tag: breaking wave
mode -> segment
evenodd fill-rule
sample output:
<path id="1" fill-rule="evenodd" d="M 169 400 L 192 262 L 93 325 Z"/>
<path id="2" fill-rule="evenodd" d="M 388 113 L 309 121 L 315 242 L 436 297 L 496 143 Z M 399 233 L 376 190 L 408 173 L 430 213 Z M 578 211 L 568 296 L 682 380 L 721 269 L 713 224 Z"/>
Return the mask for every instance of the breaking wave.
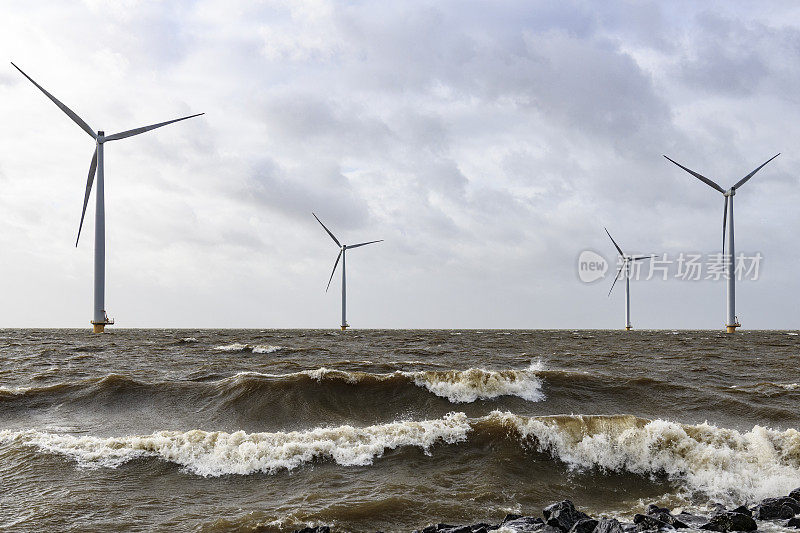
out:
<path id="1" fill-rule="evenodd" d="M 131 460 L 150 457 L 174 463 L 191 473 L 203 476 L 234 474 L 270 473 L 294 469 L 316 460 L 329 460 L 343 466 L 370 465 L 388 450 L 412 447 L 434 455 L 445 449 L 432 447 L 459 444 L 459 449 L 486 451 L 486 442 L 508 439 L 518 444 L 518 450 L 531 449 L 543 454 L 532 459 L 538 461 L 550 459 L 571 469 L 586 471 L 601 476 L 606 472 L 626 472 L 649 478 L 663 476 L 681 486 L 688 495 L 703 495 L 713 500 L 734 503 L 785 494 L 800 484 L 800 432 L 794 429 L 781 431 L 755 425 L 750 431 L 739 431 L 706 424 L 688 425 L 662 420 L 647 420 L 630 415 L 594 416 L 573 415 L 528 417 L 495 411 L 485 417 L 469 419 L 464 413 L 451 413 L 442 418 L 420 421 L 400 421 L 364 427 L 344 426 L 287 432 L 262 433 L 189 431 L 185 432 L 158 432 L 150 435 L 105 438 L 33 431 L 0 431 L 0 444 L 25 446 L 69 457 L 85 468 L 117 467 Z M 497 454 L 504 448 L 490 447 Z"/>
<path id="2" fill-rule="evenodd" d="M 245 352 L 263 354 L 276 352 L 285 348 L 284 346 L 266 345 L 256 345 L 237 343 L 233 343 L 228 345 L 222 345 L 214 347 L 215 351 L 230 352 Z"/>

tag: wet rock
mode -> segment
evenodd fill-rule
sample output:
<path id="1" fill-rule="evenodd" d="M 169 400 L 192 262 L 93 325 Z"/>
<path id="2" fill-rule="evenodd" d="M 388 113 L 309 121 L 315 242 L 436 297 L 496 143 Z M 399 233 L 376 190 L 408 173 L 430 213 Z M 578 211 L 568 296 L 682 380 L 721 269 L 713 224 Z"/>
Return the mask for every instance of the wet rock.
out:
<path id="1" fill-rule="evenodd" d="M 668 508 L 661 508 L 651 503 L 647 508 L 647 516 L 653 517 L 662 522 L 664 522 L 676 528 L 688 528 L 688 525 L 676 517 L 672 515 Z"/>
<path id="2" fill-rule="evenodd" d="M 736 513 L 744 514 L 748 516 L 752 516 L 752 511 L 745 506 L 743 505 L 742 505 L 730 511 Z"/>
<path id="3" fill-rule="evenodd" d="M 564 532 L 568 532 L 577 521 L 591 518 L 583 512 L 576 510 L 573 503 L 567 499 L 551 505 L 543 510 L 546 524 L 559 529 Z"/>
<path id="4" fill-rule="evenodd" d="M 315 527 L 305 527 L 301 529 L 295 531 L 294 533 L 330 533 L 330 526 L 317 526 Z"/>
<path id="5" fill-rule="evenodd" d="M 787 522 L 786 527 L 795 528 L 800 529 L 800 518 L 796 517 L 792 518 Z"/>
<path id="6" fill-rule="evenodd" d="M 691 513 L 682 512 L 674 516 L 679 520 L 690 527 L 696 529 L 708 522 L 708 518 L 704 516 L 689 514 Z"/>
<path id="7" fill-rule="evenodd" d="M 594 533 L 623 533 L 623 529 L 619 521 L 615 519 L 601 518 L 598 522 L 594 530 Z"/>
<path id="8" fill-rule="evenodd" d="M 659 519 L 649 515 L 637 514 L 634 517 L 634 523 L 636 527 L 635 531 L 639 532 L 648 531 L 671 530 L 675 528 L 672 525 Z"/>
<path id="9" fill-rule="evenodd" d="M 503 524 L 509 521 L 518 519 L 523 517 L 523 515 L 511 513 L 508 513 L 502 522 Z"/>
<path id="10" fill-rule="evenodd" d="M 731 511 L 718 513 L 711 517 L 708 522 L 700 527 L 700 529 L 719 532 L 738 531 L 755 531 L 757 528 L 757 524 L 750 515 Z"/>
<path id="11" fill-rule="evenodd" d="M 464 525 L 462 526 L 455 526 L 451 528 L 444 529 L 440 529 L 438 533 L 472 533 L 472 527 L 468 525 Z"/>
<path id="12" fill-rule="evenodd" d="M 791 497 L 783 497 L 779 498 L 767 498 L 753 508 L 753 518 L 760 520 L 780 519 L 787 518 L 792 518 L 795 514 L 800 513 L 800 502 Z"/>
<path id="13" fill-rule="evenodd" d="M 446 530 L 458 527 L 453 525 L 440 523 L 436 524 L 427 526 L 421 530 L 421 533 L 436 533 L 442 530 Z M 420 533 L 420 531 L 415 531 L 415 533 Z"/>
<path id="14" fill-rule="evenodd" d="M 551 531 L 554 528 L 545 529 L 547 527 L 541 519 L 528 516 L 522 516 L 505 522 L 501 526 L 508 528 L 520 533 L 531 533 L 535 532 L 548 533 L 561 533 L 560 530 Z"/>
<path id="15" fill-rule="evenodd" d="M 589 518 L 590 519 L 583 519 L 575 522 L 569 531 L 569 533 L 593 533 L 593 532 L 598 524 L 597 520 Z"/>
<path id="16" fill-rule="evenodd" d="M 800 487 L 798 487 L 790 492 L 789 497 L 790 497 L 798 501 L 800 501 Z"/>

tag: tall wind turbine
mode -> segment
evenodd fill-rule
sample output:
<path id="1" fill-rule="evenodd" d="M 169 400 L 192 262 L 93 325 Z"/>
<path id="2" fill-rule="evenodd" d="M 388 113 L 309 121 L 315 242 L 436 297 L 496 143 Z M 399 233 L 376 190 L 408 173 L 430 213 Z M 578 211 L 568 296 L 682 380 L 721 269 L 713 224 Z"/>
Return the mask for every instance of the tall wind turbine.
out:
<path id="1" fill-rule="evenodd" d="M 723 220 L 723 257 L 726 261 L 727 283 L 726 331 L 733 334 L 740 325 L 735 312 L 735 255 L 734 232 L 734 211 L 733 198 L 737 190 L 762 168 L 780 154 L 779 152 L 741 179 L 727 191 L 710 179 L 678 163 L 664 154 L 665 158 L 724 195 L 725 200 Z M 726 226 L 729 219 L 729 227 L 726 234 Z M 727 255 L 725 252 L 727 244 Z"/>
<path id="2" fill-rule="evenodd" d="M 326 290 L 327 293 L 340 259 L 342 260 L 342 297 L 341 320 L 341 330 L 345 330 L 349 325 L 346 320 L 346 252 L 347 250 L 375 243 L 382 242 L 383 240 L 370 241 L 353 245 L 342 244 L 314 213 L 312 214 L 340 249 L 339 253 L 335 262 Z"/>
<path id="3" fill-rule="evenodd" d="M 622 260 L 622 263 L 617 271 L 613 282 L 608 294 L 609 297 L 619 277 L 624 268 L 625 286 L 625 329 L 629 331 L 632 329 L 630 314 L 630 264 L 636 261 L 651 259 L 652 256 L 631 256 L 625 254 L 613 238 L 608 230 L 604 227 L 605 230 L 618 252 Z"/>
<path id="4" fill-rule="evenodd" d="M 96 144 L 89 171 L 86 187 L 82 213 L 76 243 L 77 247 L 91 190 L 96 174 L 97 178 L 95 222 L 94 292 L 94 309 L 92 323 L 94 333 L 102 333 L 106 325 L 114 324 L 113 319 L 109 319 L 106 313 L 104 301 L 105 277 L 105 217 L 104 194 L 104 142 L 118 140 L 133 136 L 176 122 L 202 115 L 201 113 L 164 122 L 121 132 L 106 136 L 103 130 L 95 132 L 85 121 L 36 82 L 12 62 L 13 66 L 32 83 L 60 109 L 90 136 L 94 139 Z"/>

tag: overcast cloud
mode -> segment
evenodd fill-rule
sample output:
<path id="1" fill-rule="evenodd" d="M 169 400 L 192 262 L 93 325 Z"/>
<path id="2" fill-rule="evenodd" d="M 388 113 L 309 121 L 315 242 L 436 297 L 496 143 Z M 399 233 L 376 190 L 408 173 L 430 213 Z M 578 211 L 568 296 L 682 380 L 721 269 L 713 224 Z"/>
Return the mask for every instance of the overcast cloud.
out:
<path id="1" fill-rule="evenodd" d="M 577 255 L 590 248 L 615 261 L 603 224 L 630 253 L 719 252 L 723 197 L 662 158 L 664 153 L 728 187 L 777 152 L 783 152 L 736 195 L 737 251 L 763 254 L 760 280 L 739 283 L 736 310 L 745 328 L 797 328 L 800 202 L 799 153 L 793 145 L 800 136 L 800 7 L 796 2 L 486 1 L 329 2 L 324 0 L 250 1 L 241 0 L 32 2 L 11 0 L 0 8 L 0 48 L 8 61 L 0 70 L 0 326 L 88 326 L 92 303 L 93 198 L 79 248 L 74 246 L 93 141 L 9 65 L 12 60 L 95 128 L 111 133 L 198 112 L 207 115 L 106 146 L 107 310 L 121 327 L 336 327 L 339 317 L 339 279 L 324 293 L 337 249 L 310 214 L 313 210 L 343 242 L 386 241 L 348 253 L 348 318 L 353 327 L 602 328 L 623 326 L 623 290 L 606 297 L 612 279 L 584 285 L 577 277 Z M 724 320 L 723 282 L 649 281 L 631 283 L 633 323 L 636 328 L 722 328 Z"/>

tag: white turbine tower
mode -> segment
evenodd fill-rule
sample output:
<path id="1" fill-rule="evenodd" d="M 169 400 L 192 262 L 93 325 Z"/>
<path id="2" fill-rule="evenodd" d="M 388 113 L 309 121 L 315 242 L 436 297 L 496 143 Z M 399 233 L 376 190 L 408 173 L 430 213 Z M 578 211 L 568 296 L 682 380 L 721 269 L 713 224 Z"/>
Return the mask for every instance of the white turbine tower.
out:
<path id="1" fill-rule="evenodd" d="M 723 220 L 723 259 L 725 259 L 727 280 L 726 332 L 734 333 L 737 327 L 740 327 L 735 311 L 735 259 L 733 198 L 737 190 L 762 168 L 781 154 L 779 152 L 740 180 L 727 191 L 715 182 L 698 173 L 693 171 L 664 155 L 665 158 L 676 165 L 724 195 L 725 200 Z M 730 223 L 726 234 L 726 227 L 729 219 Z M 725 253 L 727 244 L 727 254 Z"/>
<path id="2" fill-rule="evenodd" d="M 630 314 L 630 264 L 636 261 L 649 259 L 653 256 L 634 256 L 626 255 L 610 234 L 610 232 L 604 227 L 605 230 L 618 252 L 622 260 L 622 263 L 617 271 L 613 282 L 608 294 L 609 297 L 619 277 L 624 268 L 625 284 L 625 329 L 629 331 L 632 329 Z"/>
<path id="3" fill-rule="evenodd" d="M 324 224 L 320 220 L 313 212 L 312 214 L 340 249 L 339 253 L 335 262 L 326 290 L 327 293 L 340 259 L 342 260 L 342 297 L 341 320 L 341 328 L 344 332 L 349 325 L 346 320 L 346 252 L 347 250 L 375 243 L 382 242 L 383 240 L 370 241 L 353 245 L 342 244 Z"/>
<path id="4" fill-rule="evenodd" d="M 96 145 L 90 166 L 86 187 L 82 213 L 76 243 L 77 247 L 91 190 L 96 174 L 97 178 L 95 224 L 94 290 L 94 309 L 92 322 L 94 333 L 102 333 L 106 325 L 114 324 L 113 319 L 109 319 L 106 313 L 104 301 L 105 277 L 105 219 L 104 196 L 104 142 L 118 140 L 133 136 L 176 122 L 203 115 L 202 113 L 121 132 L 106 136 L 102 130 L 95 132 L 86 122 L 37 83 L 12 62 L 11 64 L 30 81 L 70 118 L 96 141 Z"/>

